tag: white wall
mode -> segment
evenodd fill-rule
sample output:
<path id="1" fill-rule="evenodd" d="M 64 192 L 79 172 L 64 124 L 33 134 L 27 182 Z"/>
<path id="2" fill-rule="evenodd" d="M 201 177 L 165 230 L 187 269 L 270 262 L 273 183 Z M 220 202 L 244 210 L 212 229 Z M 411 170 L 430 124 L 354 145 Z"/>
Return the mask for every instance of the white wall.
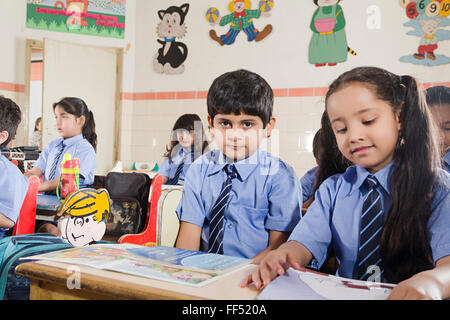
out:
<path id="1" fill-rule="evenodd" d="M 382 67 L 399 74 L 411 74 L 426 82 L 449 82 L 450 65 L 435 67 L 418 66 L 399 62 L 401 56 L 414 53 L 420 38 L 405 35 L 410 30 L 402 25 L 409 20 L 396 0 L 346 0 L 341 2 L 347 23 L 346 32 L 349 46 L 358 52 L 358 56 L 349 56 L 347 62 L 334 67 L 318 68 L 308 63 L 308 51 L 311 34 L 309 26 L 314 11 L 317 7 L 310 1 L 277 0 L 270 18 L 258 18 L 254 23 L 260 30 L 268 23 L 273 25 L 273 33 L 259 43 L 248 43 L 244 34 L 240 34 L 233 45 L 222 47 L 207 35 L 211 27 L 204 17 L 206 10 L 212 6 L 217 7 L 223 16 L 227 13 L 228 0 L 197 0 L 193 1 L 137 0 L 136 43 L 134 92 L 142 93 L 184 91 L 206 91 L 215 77 L 227 71 L 244 68 L 257 72 L 267 80 L 273 89 L 326 87 L 341 73 L 357 66 L 370 65 Z M 206 99 L 174 100 L 144 100 L 124 101 L 124 112 L 122 150 L 122 159 L 126 167 L 131 167 L 133 161 L 161 161 L 173 122 L 183 113 L 192 112 L 198 113 L 206 126 Z M 275 99 L 274 114 L 278 120 L 276 126 L 279 130 L 279 156 L 292 165 L 300 176 L 315 164 L 311 149 L 312 137 L 320 125 L 320 117 L 323 110 L 323 96 L 313 97 L 279 97 Z M 179 6 L 188 1 L 190 6 L 186 19 L 187 36 L 179 40 L 188 45 L 189 53 L 185 65 L 185 72 L 180 75 L 156 74 L 152 68 L 152 59 L 160 46 L 157 42 L 156 29 L 159 20 L 156 12 L 171 5 Z M 380 29 L 368 29 L 367 22 L 372 15 L 368 13 L 368 8 L 376 4 L 380 14 Z M 450 41 L 439 43 L 439 51 L 449 53 Z M 224 34 L 229 28 L 216 26 L 217 34 Z M 254 0 L 253 7 L 258 3 Z"/>

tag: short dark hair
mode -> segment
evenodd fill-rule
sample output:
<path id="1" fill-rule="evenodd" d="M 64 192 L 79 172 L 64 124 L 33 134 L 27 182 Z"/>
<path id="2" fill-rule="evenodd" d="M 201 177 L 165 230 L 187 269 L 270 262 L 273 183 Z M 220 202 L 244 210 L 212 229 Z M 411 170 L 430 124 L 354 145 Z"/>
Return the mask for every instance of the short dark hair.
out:
<path id="1" fill-rule="evenodd" d="M 437 106 L 437 107 L 445 105 L 450 105 L 450 87 L 444 86 L 436 86 L 428 88 L 425 92 L 427 105 L 430 107 Z"/>
<path id="2" fill-rule="evenodd" d="M 225 73 L 214 80 L 208 92 L 207 101 L 208 113 L 212 121 L 217 114 L 232 114 L 240 115 L 241 112 L 246 114 L 260 117 L 263 123 L 264 128 L 269 122 L 272 116 L 273 106 L 274 101 L 272 88 L 262 77 L 257 74 L 247 70 L 240 69 L 235 71 Z"/>
<path id="3" fill-rule="evenodd" d="M 8 139 L 1 144 L 0 147 L 6 146 L 11 140 L 15 137 L 18 126 L 21 120 L 21 111 L 18 105 L 12 100 L 3 96 L 0 96 L 0 131 L 8 131 Z"/>

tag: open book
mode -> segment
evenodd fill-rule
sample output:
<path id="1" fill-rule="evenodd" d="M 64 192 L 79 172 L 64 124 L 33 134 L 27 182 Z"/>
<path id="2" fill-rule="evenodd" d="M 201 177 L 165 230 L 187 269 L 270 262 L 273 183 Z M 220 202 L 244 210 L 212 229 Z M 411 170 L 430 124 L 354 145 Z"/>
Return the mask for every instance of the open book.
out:
<path id="1" fill-rule="evenodd" d="M 184 284 L 199 287 L 211 282 L 223 276 L 241 269 L 250 265 L 251 260 L 242 258 L 174 248 L 170 247 L 148 247 L 131 244 L 99 244 L 89 246 L 69 249 L 28 257 L 34 260 L 46 260 L 72 264 L 78 264 L 100 269 L 108 270 L 160 280 Z"/>
<path id="2" fill-rule="evenodd" d="M 257 298 L 263 300 L 382 300 L 387 298 L 395 285 L 383 283 L 363 281 L 339 277 L 312 271 L 307 269 L 295 270 L 290 267 L 285 274 L 274 279 L 261 293 Z"/>

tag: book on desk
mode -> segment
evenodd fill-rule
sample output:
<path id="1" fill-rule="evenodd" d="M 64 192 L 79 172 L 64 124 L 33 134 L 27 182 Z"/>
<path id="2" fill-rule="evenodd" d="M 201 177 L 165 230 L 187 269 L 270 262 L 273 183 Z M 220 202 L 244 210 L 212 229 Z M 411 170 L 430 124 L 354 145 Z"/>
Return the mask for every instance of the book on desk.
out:
<path id="1" fill-rule="evenodd" d="M 289 268 L 285 274 L 278 277 L 268 284 L 258 297 L 259 300 L 383 300 L 388 297 L 395 285 L 384 283 L 357 280 L 326 274 L 303 268 L 300 270 L 296 270 Z"/>
<path id="2" fill-rule="evenodd" d="M 99 269 L 107 270 L 160 280 L 184 284 L 191 286 L 200 287 L 205 285 L 250 265 L 251 260 L 241 258 L 168 247 L 149 247 L 131 244 L 98 244 L 89 246 L 53 252 L 32 257 L 33 260 L 43 260 L 59 262 L 74 265 L 83 265 Z"/>

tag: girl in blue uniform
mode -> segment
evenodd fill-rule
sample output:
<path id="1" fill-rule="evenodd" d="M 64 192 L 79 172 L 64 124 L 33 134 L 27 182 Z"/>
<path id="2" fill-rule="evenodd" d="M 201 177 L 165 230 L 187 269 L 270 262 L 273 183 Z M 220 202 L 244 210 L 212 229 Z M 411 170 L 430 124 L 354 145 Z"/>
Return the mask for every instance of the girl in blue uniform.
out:
<path id="1" fill-rule="evenodd" d="M 361 67 L 345 73 L 332 83 L 326 97 L 326 114 L 322 122 L 322 136 L 334 143 L 329 148 L 337 147 L 352 166 L 343 166 L 321 184 L 315 194 L 315 199 L 292 233 L 288 241 L 277 250 L 269 253 L 254 272 L 241 283 L 242 287 L 253 281 L 258 289 L 266 285 L 276 276 L 284 273 L 288 267 L 300 268 L 308 265 L 317 268 L 325 261 L 329 249 L 333 249 L 339 264 L 337 275 L 369 281 L 384 281 L 398 284 L 391 292 L 389 299 L 444 299 L 450 297 L 450 217 L 450 175 L 440 168 L 439 154 L 430 113 L 415 79 L 409 76 L 399 76 L 382 69 L 371 67 Z M 319 171 L 327 159 L 320 159 Z"/>
<path id="2" fill-rule="evenodd" d="M 39 177 L 44 176 L 43 181 L 39 188 L 39 192 L 55 193 L 61 175 L 60 170 L 60 165 L 64 154 L 71 154 L 72 158 L 78 158 L 80 162 L 79 180 L 80 188 L 93 184 L 94 180 L 94 170 L 96 167 L 96 157 L 97 135 L 95 131 L 95 123 L 93 114 L 82 99 L 74 97 L 67 97 L 53 104 L 53 108 L 56 120 L 56 126 L 61 138 L 51 141 L 44 149 L 41 153 L 38 159 L 34 164 L 32 169 L 27 172 L 26 176 L 35 175 Z M 45 230 L 41 228 L 41 232 L 57 233 L 56 227 L 52 224 L 45 224 L 49 229 Z"/>
<path id="3" fill-rule="evenodd" d="M 184 182 L 184 178 L 189 167 L 193 161 L 204 153 L 208 145 L 207 139 L 206 139 L 200 117 L 196 114 L 184 114 L 178 118 L 173 127 L 170 144 L 166 148 L 165 159 L 158 172 L 160 174 L 164 176 L 164 184 L 173 185 L 182 185 Z"/>

